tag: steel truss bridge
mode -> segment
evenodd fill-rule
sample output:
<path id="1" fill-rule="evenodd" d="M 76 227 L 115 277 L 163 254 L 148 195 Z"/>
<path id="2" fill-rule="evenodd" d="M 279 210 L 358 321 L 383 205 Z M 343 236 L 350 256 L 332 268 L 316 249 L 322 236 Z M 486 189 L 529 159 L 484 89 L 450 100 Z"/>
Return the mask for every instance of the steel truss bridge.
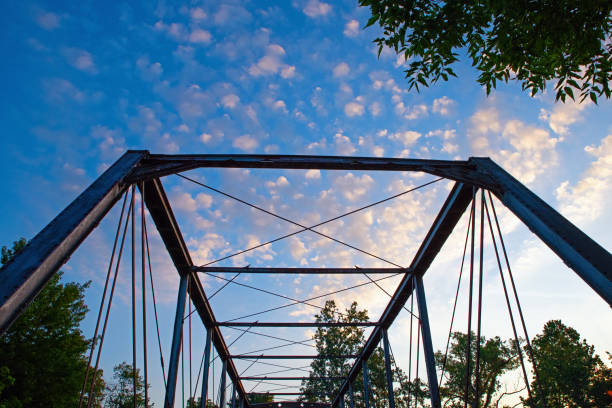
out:
<path id="1" fill-rule="evenodd" d="M 145 283 L 145 250 L 148 246 L 144 216 L 145 205 L 180 276 L 171 349 L 165 379 L 165 408 L 173 407 L 175 403 L 187 294 L 206 329 L 202 377 L 202 408 L 206 405 L 212 346 L 223 364 L 220 382 L 219 406 L 223 408 L 229 400 L 225 395 L 227 376 L 232 386 L 231 408 L 276 408 L 280 403 L 253 403 L 243 383 L 252 380 L 301 380 L 309 377 L 244 376 L 235 368 L 234 359 L 277 359 L 350 358 L 355 360 L 340 386 L 326 402 L 282 401 L 282 407 L 294 408 L 355 408 L 353 385 L 355 381 L 363 381 L 363 405 L 369 408 L 371 401 L 367 361 L 382 340 L 384 350 L 389 408 L 395 408 L 391 361 L 387 331 L 414 292 L 417 305 L 420 331 L 432 408 L 439 408 L 441 403 L 423 281 L 423 277 L 463 214 L 470 208 L 471 240 L 472 251 L 470 273 L 474 270 L 474 242 L 477 208 L 480 202 L 481 240 L 486 216 L 501 272 L 504 261 L 511 273 L 492 198 L 492 194 L 512 212 L 599 295 L 612 307 L 612 255 L 491 160 L 473 157 L 466 161 L 456 161 L 355 157 L 269 155 L 167 155 L 151 154 L 147 151 L 128 151 L 29 242 L 22 252 L 0 270 L 0 334 L 4 333 L 123 195 L 123 204 L 102 300 L 104 304 L 118 241 L 123 224 L 123 234 L 117 260 L 121 255 L 131 213 L 134 232 L 135 206 L 134 193 L 137 188 L 142 196 L 142 276 Z M 197 183 L 179 173 L 198 168 L 241 168 L 424 172 L 455 183 L 409 266 L 405 268 L 395 264 L 393 268 L 238 268 L 194 265 L 160 179 L 173 173 Z M 196 273 L 212 274 L 216 272 L 287 274 L 363 274 L 376 283 L 369 275 L 395 273 L 401 275 L 401 281 L 378 321 L 354 323 L 240 322 L 220 322 L 216 319 L 203 286 Z M 329 327 L 350 325 L 373 328 L 358 355 L 232 355 L 222 334 L 221 327 L 260 327 Z M 222 192 L 218 192 L 298 226 L 303 231 L 311 231 L 379 259 L 384 259 L 314 230 L 316 226 L 305 226 Z M 101 334 L 96 363 L 97 368 L 110 308 L 109 300 L 104 326 L 100 327 L 103 307 L 99 311 L 94 340 Z M 525 336 L 529 342 L 513 279 L 510 273 L 510 286 L 502 279 L 507 304 L 510 310 L 508 288 L 515 295 Z M 481 287 L 478 296 L 477 336 L 480 336 Z M 467 334 L 471 335 L 472 276 L 470 274 L 470 310 Z M 134 313 L 134 251 L 132 246 L 132 303 Z M 527 389 L 530 393 L 524 361 L 518 348 Z M 477 347 L 475 373 L 479 375 L 479 347 Z M 518 342 L 517 328 L 510 309 L 514 336 Z M 96 342 L 93 342 L 88 363 L 92 363 Z M 109 296 L 112 301 L 116 278 L 116 271 Z M 144 374 L 147 385 L 146 340 Z M 494 237 L 494 228 L 498 232 L 499 248 Z M 143 310 L 146 324 L 146 310 L 143 290 Z M 480 272 L 482 278 L 482 248 L 480 254 Z M 271 395 L 300 395 L 285 392 Z M 466 383 L 466 402 L 470 391 Z M 137 360 L 134 342 L 134 367 Z M 471 362 L 469 347 L 466 361 Z M 127 217 L 122 225 L 127 203 Z M 464 253 L 468 242 L 466 234 Z"/>

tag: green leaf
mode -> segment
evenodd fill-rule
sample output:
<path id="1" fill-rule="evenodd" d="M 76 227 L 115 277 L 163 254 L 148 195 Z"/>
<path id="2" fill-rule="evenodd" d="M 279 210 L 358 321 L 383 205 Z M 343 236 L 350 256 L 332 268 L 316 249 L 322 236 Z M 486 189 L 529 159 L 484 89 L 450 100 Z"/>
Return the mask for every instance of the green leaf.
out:
<path id="1" fill-rule="evenodd" d="M 371 26 L 378 21 L 379 17 L 379 15 L 374 15 L 370 17 L 367 23 L 363 28 L 363 29 L 367 28 Z"/>

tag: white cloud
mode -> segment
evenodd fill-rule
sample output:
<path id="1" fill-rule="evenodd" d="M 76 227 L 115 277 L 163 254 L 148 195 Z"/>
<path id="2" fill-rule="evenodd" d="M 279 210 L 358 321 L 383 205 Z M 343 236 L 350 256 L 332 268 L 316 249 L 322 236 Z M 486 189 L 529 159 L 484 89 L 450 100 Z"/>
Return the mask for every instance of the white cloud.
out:
<path id="1" fill-rule="evenodd" d="M 54 30 L 60 26 L 60 19 L 58 15 L 54 13 L 50 12 L 40 12 L 35 18 L 36 23 L 42 28 L 46 30 Z"/>
<path id="2" fill-rule="evenodd" d="M 256 139 L 248 135 L 243 135 L 239 137 L 238 137 L 233 141 L 232 146 L 242 150 L 249 151 L 253 150 L 254 149 L 258 146 L 258 143 Z"/>
<path id="3" fill-rule="evenodd" d="M 212 37 L 210 33 L 210 32 L 207 31 L 202 29 L 197 28 L 192 31 L 189 36 L 189 41 L 193 43 L 205 43 L 205 44 L 210 42 Z"/>
<path id="4" fill-rule="evenodd" d="M 381 108 L 379 103 L 377 102 L 372 102 L 374 103 L 370 104 L 368 108 L 373 117 L 378 116 L 381 112 Z"/>
<path id="5" fill-rule="evenodd" d="M 284 49 L 279 45 L 275 44 L 271 44 L 266 47 L 266 54 L 258 60 L 256 64 L 252 64 L 249 68 L 248 71 L 251 76 L 267 76 L 275 74 L 279 72 L 283 78 L 289 78 L 293 76 L 295 72 L 295 66 L 290 66 L 282 62 L 282 58 L 286 53 Z"/>
<path id="6" fill-rule="evenodd" d="M 163 69 L 162 65 L 158 62 L 150 63 L 148 56 L 141 56 L 136 60 L 136 64 L 137 68 L 141 71 L 142 75 L 145 80 L 152 80 L 157 78 L 163 73 Z"/>
<path id="7" fill-rule="evenodd" d="M 172 206 L 177 210 L 188 212 L 195 212 L 197 209 L 197 203 L 189 193 L 185 192 L 181 193 L 177 193 L 173 194 L 171 198 L 172 202 Z"/>
<path id="8" fill-rule="evenodd" d="M 240 100 L 240 99 L 237 95 L 233 94 L 227 94 L 229 95 L 225 95 L 222 99 L 222 103 L 225 108 L 228 108 L 232 109 L 236 107 Z"/>
<path id="9" fill-rule="evenodd" d="M 212 196 L 209 195 L 204 193 L 200 193 L 196 196 L 195 200 L 199 208 L 203 208 L 207 209 L 211 207 L 213 201 Z"/>
<path id="10" fill-rule="evenodd" d="M 556 146 L 560 139 L 551 137 L 549 132 L 541 128 L 526 124 L 519 120 L 513 119 L 503 122 L 494 106 L 477 111 L 471 118 L 471 126 L 469 131 L 473 152 L 480 155 L 490 156 L 504 168 L 524 183 L 533 183 L 537 177 L 557 165 L 558 161 Z"/>
<path id="11" fill-rule="evenodd" d="M 207 133 L 203 133 L 200 135 L 200 139 L 204 144 L 209 143 L 212 139 L 212 135 Z"/>
<path id="12" fill-rule="evenodd" d="M 202 20 L 206 18 L 208 16 L 207 15 L 203 9 L 199 7 L 195 7 L 190 10 L 190 15 L 192 20 Z"/>
<path id="13" fill-rule="evenodd" d="M 582 103 L 568 101 L 565 103 L 556 103 L 551 113 L 543 108 L 540 112 L 540 119 L 548 121 L 550 128 L 556 133 L 560 135 L 566 135 L 569 130 L 569 126 L 584 119 L 582 116 L 582 111 L 591 104 L 586 101 Z"/>
<path id="14" fill-rule="evenodd" d="M 177 40 L 184 40 L 187 36 L 185 27 L 180 23 L 174 23 L 166 24 L 162 21 L 155 22 L 154 28 L 156 31 L 160 31 L 164 32 L 174 39 Z"/>
<path id="15" fill-rule="evenodd" d="M 200 118 L 208 111 L 212 109 L 216 106 L 216 102 L 208 91 L 204 91 L 197 84 L 193 84 L 180 92 L 178 99 L 176 102 L 180 116 L 189 123 L 189 120 L 194 120 Z"/>
<path id="16" fill-rule="evenodd" d="M 98 72 L 93 59 L 92 55 L 88 52 L 84 50 L 76 48 L 66 48 L 62 50 L 65 57 L 66 57 L 70 65 L 82 71 L 94 74 Z"/>
<path id="17" fill-rule="evenodd" d="M 453 154 L 457 152 L 459 147 L 457 144 L 454 144 L 449 142 L 444 142 L 443 144 L 443 148 L 440 150 L 449 154 Z"/>
<path id="18" fill-rule="evenodd" d="M 340 133 L 336 133 L 334 137 L 334 141 L 336 148 L 337 152 L 342 155 L 350 155 L 354 153 L 356 149 L 348 136 L 346 136 Z"/>
<path id="19" fill-rule="evenodd" d="M 343 62 L 340 63 L 334 67 L 333 72 L 334 77 L 340 77 L 345 76 L 349 73 L 350 69 L 347 63 Z"/>
<path id="20" fill-rule="evenodd" d="M 290 252 L 295 261 L 300 261 L 308 252 L 308 250 L 303 242 L 297 237 L 294 236 L 289 239 L 289 244 Z"/>
<path id="21" fill-rule="evenodd" d="M 364 113 L 364 106 L 361 104 L 357 102 L 350 102 L 345 105 L 344 110 L 346 115 L 350 117 L 359 116 L 363 115 Z"/>
<path id="22" fill-rule="evenodd" d="M 360 177 L 356 176 L 352 173 L 348 173 L 345 175 L 334 179 L 334 186 L 344 197 L 350 201 L 354 201 L 365 195 L 370 187 L 372 187 L 374 181 L 368 174 L 364 174 Z"/>
<path id="23" fill-rule="evenodd" d="M 213 260 L 215 252 L 224 248 L 225 248 L 229 245 L 221 235 L 214 233 L 207 233 L 203 238 L 197 239 L 191 239 L 186 243 L 189 247 L 191 256 L 196 264 L 204 264 Z"/>
<path id="24" fill-rule="evenodd" d="M 419 104 L 405 110 L 405 114 L 404 117 L 409 120 L 413 120 L 423 116 L 427 116 L 427 106 L 423 104 Z"/>
<path id="25" fill-rule="evenodd" d="M 391 134 L 389 137 L 392 140 L 397 140 L 403 143 L 405 147 L 410 147 L 422 136 L 421 133 L 414 131 L 404 131 Z"/>
<path id="26" fill-rule="evenodd" d="M 383 147 L 379 146 L 374 146 L 372 150 L 372 154 L 376 157 L 383 157 L 385 151 Z"/>
<path id="27" fill-rule="evenodd" d="M 609 200 L 612 195 L 612 134 L 602 139 L 599 146 L 589 146 L 585 147 L 585 151 L 594 157 L 595 159 L 580 180 L 572 187 L 568 181 L 564 181 L 555 191 L 556 197 L 560 204 L 560 211 L 572 221 L 578 223 L 594 221 L 603 214 L 609 207 Z"/>
<path id="28" fill-rule="evenodd" d="M 346 23 L 345 28 L 343 32 L 345 36 L 350 37 L 355 37 L 358 35 L 359 31 L 359 24 L 357 20 L 350 20 L 350 21 Z"/>
<path id="29" fill-rule="evenodd" d="M 281 69 L 281 77 L 286 79 L 291 78 L 295 76 L 295 66 L 285 66 L 285 67 Z"/>
<path id="30" fill-rule="evenodd" d="M 286 114 L 288 113 L 285 102 L 282 100 L 277 100 L 272 105 L 275 110 L 279 110 Z"/>
<path id="31" fill-rule="evenodd" d="M 78 88 L 68 80 L 59 78 L 54 78 L 50 79 L 42 80 L 42 85 L 46 95 L 51 100 L 57 102 L 63 102 L 66 97 L 77 102 L 85 102 L 87 98 L 86 93 Z"/>
<path id="32" fill-rule="evenodd" d="M 446 140 L 454 139 L 456 136 L 456 129 L 436 129 L 438 130 L 431 131 L 426 134 L 426 137 L 431 137 L 436 136 Z"/>
<path id="33" fill-rule="evenodd" d="M 331 10 L 331 6 L 328 4 L 318 0 L 308 0 L 308 2 L 302 11 L 309 17 L 314 18 L 321 16 L 327 15 Z"/>
<path id="34" fill-rule="evenodd" d="M 275 180 L 277 181 L 267 181 L 265 184 L 267 188 L 272 189 L 279 187 L 284 187 L 289 186 L 290 183 L 289 183 L 288 179 L 284 176 L 280 176 Z"/>
<path id="35" fill-rule="evenodd" d="M 441 115 L 445 116 L 450 114 L 452 109 L 456 104 L 456 102 L 444 95 L 443 97 L 435 99 L 433 103 L 432 111 Z"/>
<path id="36" fill-rule="evenodd" d="M 320 179 L 321 177 L 321 173 L 319 169 L 311 169 L 305 172 L 305 178 L 308 179 Z"/>

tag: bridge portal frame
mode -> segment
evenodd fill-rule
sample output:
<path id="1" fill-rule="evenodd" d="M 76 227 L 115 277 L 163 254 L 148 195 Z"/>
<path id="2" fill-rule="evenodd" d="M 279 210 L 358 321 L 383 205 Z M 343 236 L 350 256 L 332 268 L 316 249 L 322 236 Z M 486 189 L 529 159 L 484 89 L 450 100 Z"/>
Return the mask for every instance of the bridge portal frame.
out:
<path id="1" fill-rule="evenodd" d="M 145 203 L 169 254 L 182 280 L 198 271 L 192 260 L 159 177 L 199 168 L 244 168 L 376 171 L 410 171 L 423 172 L 456 181 L 409 267 L 405 268 L 402 280 L 355 361 L 347 377 L 335 396 L 332 407 L 344 406 L 344 394 L 349 393 L 357 375 L 415 289 L 422 322 L 423 344 L 433 408 L 440 406 L 422 278 L 470 203 L 477 187 L 490 191 L 599 295 L 612 307 L 612 255 L 489 158 L 473 157 L 465 161 L 324 156 L 256 155 L 227 155 L 211 154 L 189 155 L 167 155 L 151 154 L 145 150 L 130 150 L 121 157 L 27 244 L 21 253 L 0 269 L 0 336 L 35 297 L 130 186 L 135 184 L 145 192 Z M 258 407 L 264 404 L 249 404 L 246 392 L 199 279 L 189 279 L 186 289 L 221 359 L 244 407 Z M 167 398 L 165 405 L 170 408 L 174 403 Z M 170 358 L 176 360 L 179 353 L 174 352 Z M 346 273 L 350 271 L 338 269 L 334 273 Z M 174 389 L 166 391 L 173 396 Z"/>

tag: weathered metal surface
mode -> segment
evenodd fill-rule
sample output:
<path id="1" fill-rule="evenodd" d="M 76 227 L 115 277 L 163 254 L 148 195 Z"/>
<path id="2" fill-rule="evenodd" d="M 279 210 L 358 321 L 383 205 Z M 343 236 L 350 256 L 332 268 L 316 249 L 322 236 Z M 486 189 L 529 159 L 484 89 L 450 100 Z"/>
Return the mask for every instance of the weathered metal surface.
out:
<path id="1" fill-rule="evenodd" d="M 440 408 L 441 404 L 437 376 L 435 366 L 435 361 L 429 322 L 425 293 L 423 283 L 422 276 L 414 276 L 414 283 L 416 291 L 422 340 L 422 344 L 423 348 L 429 387 L 431 404 L 432 408 Z"/>
<path id="2" fill-rule="evenodd" d="M 222 327 L 370 327 L 380 325 L 376 322 L 217 322 L 216 325 Z"/>
<path id="3" fill-rule="evenodd" d="M 205 348 L 204 353 L 204 359 L 202 376 L 201 403 L 201 408 L 206 408 L 208 392 L 208 388 L 210 365 L 211 344 L 212 338 L 212 330 L 205 328 L 206 332 Z"/>
<path id="4" fill-rule="evenodd" d="M 393 383 L 393 379 L 391 363 L 390 348 L 387 331 L 386 329 L 382 331 L 383 339 L 383 345 L 385 361 L 385 368 L 387 391 L 389 405 L 389 408 L 395 408 L 395 404 Z M 340 399 L 340 402 L 343 403 L 343 399 Z"/>
<path id="5" fill-rule="evenodd" d="M 8 263 L 0 269 L 0 336 L 42 289 L 48 281 L 70 257 L 80 244 L 97 225 L 129 186 L 125 179 L 147 155 L 147 151 L 128 151 L 108 169 L 29 242 L 25 248 Z"/>
<path id="6" fill-rule="evenodd" d="M 468 161 L 429 160 L 423 159 L 326 156 L 272 155 L 256 155 L 232 154 L 228 155 L 212 154 L 188 155 L 163 155 L 153 154 L 132 177 L 134 181 L 164 176 L 198 168 L 245 168 L 290 169 L 353 170 L 388 171 L 404 171 L 423 172 L 459 181 L 471 183 L 478 185 L 489 185 L 489 180 L 484 180 L 476 174 Z"/>
<path id="7" fill-rule="evenodd" d="M 254 355 L 245 354 L 243 355 L 230 355 L 230 358 L 237 359 L 258 359 L 256 360 L 265 359 L 341 359 L 354 358 L 359 355 Z"/>
<path id="8" fill-rule="evenodd" d="M 547 245 L 597 293 L 612 307 L 612 254 L 601 246 L 499 166 L 488 158 L 471 158 L 470 162 L 474 164 L 479 172 L 494 180 L 498 188 L 492 191 L 505 206 L 510 210 L 535 234 Z"/>
<path id="9" fill-rule="evenodd" d="M 181 353 L 181 349 L 183 322 L 183 318 L 185 309 L 187 286 L 189 275 L 183 275 L 180 278 L 176 309 L 174 326 L 168 372 L 168 378 L 166 388 L 164 407 L 167 408 L 173 408 L 174 406 L 176 390 L 176 385 L 178 377 L 179 362 Z"/>
<path id="10" fill-rule="evenodd" d="M 408 268 L 320 268 L 307 268 L 301 267 L 291 268 L 269 267 L 217 267 L 209 266 L 205 267 L 199 266 L 192 267 L 192 272 L 215 273 L 268 274 L 321 274 L 325 275 L 334 274 L 385 274 L 406 273 L 410 272 Z"/>

